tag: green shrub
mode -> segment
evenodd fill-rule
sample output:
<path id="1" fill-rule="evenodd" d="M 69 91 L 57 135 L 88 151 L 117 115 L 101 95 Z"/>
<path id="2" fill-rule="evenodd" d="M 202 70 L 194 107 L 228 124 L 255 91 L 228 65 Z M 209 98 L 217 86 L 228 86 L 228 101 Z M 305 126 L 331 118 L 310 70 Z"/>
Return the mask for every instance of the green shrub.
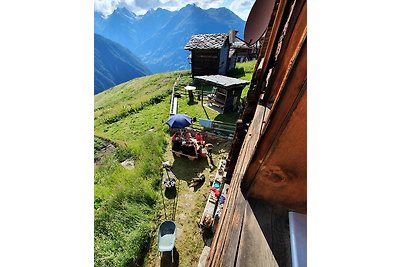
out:
<path id="1" fill-rule="evenodd" d="M 95 153 L 106 147 L 106 142 L 99 138 L 95 136 L 94 139 L 94 149 Z"/>

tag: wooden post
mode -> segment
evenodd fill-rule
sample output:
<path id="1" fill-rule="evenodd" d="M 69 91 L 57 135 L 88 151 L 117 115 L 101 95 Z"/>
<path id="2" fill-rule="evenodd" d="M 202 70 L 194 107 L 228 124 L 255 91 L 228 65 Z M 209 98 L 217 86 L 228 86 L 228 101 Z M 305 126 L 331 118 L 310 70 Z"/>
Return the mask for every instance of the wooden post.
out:
<path id="1" fill-rule="evenodd" d="M 201 85 L 201 103 L 203 107 L 203 85 Z"/>
<path id="2" fill-rule="evenodd" d="M 189 100 L 189 102 L 192 102 L 190 103 L 194 102 L 194 98 L 193 91 L 192 90 L 188 90 Z"/>
<path id="3" fill-rule="evenodd" d="M 240 150 L 241 146 L 243 143 L 246 133 L 246 126 L 242 119 L 238 119 L 236 123 L 236 129 L 235 134 L 233 139 L 233 143 L 230 150 L 227 161 L 227 168 L 226 183 L 230 183 L 233 173 L 234 169 L 236 165 Z"/>

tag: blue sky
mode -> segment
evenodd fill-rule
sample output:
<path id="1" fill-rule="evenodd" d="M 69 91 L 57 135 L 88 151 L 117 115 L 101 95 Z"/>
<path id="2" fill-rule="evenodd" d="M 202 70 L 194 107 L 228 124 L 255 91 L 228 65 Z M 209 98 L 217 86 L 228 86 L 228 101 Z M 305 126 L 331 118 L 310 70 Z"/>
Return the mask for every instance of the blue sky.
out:
<path id="1" fill-rule="evenodd" d="M 256 0 L 95 0 L 95 10 L 101 12 L 106 15 L 110 14 L 118 7 L 126 7 L 133 12 L 138 15 L 144 14 L 150 9 L 155 9 L 159 7 L 173 11 L 181 8 L 189 4 L 195 3 L 198 6 L 204 9 L 213 8 L 223 7 L 227 7 L 244 20 L 246 20 L 251 8 L 255 1 Z"/>

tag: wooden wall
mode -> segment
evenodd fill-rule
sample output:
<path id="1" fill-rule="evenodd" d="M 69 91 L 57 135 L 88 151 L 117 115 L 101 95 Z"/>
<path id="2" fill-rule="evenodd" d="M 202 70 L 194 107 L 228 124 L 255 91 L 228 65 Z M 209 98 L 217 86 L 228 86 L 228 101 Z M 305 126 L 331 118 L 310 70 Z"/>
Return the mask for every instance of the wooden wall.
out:
<path id="1" fill-rule="evenodd" d="M 206 266 L 271 266 L 290 267 L 290 249 L 288 233 L 287 212 L 291 210 L 307 213 L 307 45 L 307 2 L 303 0 L 277 0 L 271 23 L 268 27 L 253 76 L 244 112 L 239 121 L 232 149 L 229 157 L 231 178 L 229 191 L 213 241 Z"/>
<path id="2" fill-rule="evenodd" d="M 192 50 L 192 76 L 211 75 L 218 74 L 219 72 L 219 65 L 220 61 L 219 54 L 219 50 L 215 49 L 216 50 Z"/>
<path id="3" fill-rule="evenodd" d="M 220 49 L 216 49 L 202 50 L 196 49 L 192 50 L 192 56 L 191 60 L 192 68 L 192 76 L 211 75 L 220 74 L 225 76 L 229 65 L 228 57 L 229 53 L 229 44 L 228 39 L 224 42 L 224 46 Z"/>
<path id="4" fill-rule="evenodd" d="M 306 39 L 307 25 L 307 7 L 305 4 L 292 11 L 293 21 L 292 28 L 287 28 L 287 38 L 280 44 L 284 52 L 279 55 L 276 65 L 270 79 L 263 101 L 273 103 L 267 122 L 265 133 L 260 139 L 257 151 L 242 182 L 242 187 L 247 192 L 248 196 L 273 202 L 295 211 L 305 213 L 307 209 L 307 109 L 307 43 Z"/>
<path id="5" fill-rule="evenodd" d="M 228 39 L 227 39 L 224 44 L 224 46 L 220 49 L 219 60 L 219 69 L 218 74 L 225 75 L 226 75 L 228 67 L 229 67 L 228 57 L 229 53 L 229 43 Z"/>

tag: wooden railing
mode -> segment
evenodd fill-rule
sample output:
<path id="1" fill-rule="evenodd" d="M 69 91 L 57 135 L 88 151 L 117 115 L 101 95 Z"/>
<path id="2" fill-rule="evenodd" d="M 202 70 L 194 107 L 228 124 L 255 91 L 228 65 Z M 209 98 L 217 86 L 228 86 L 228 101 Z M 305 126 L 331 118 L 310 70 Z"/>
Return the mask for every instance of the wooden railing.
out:
<path id="1" fill-rule="evenodd" d="M 174 115 L 176 114 L 178 110 L 178 106 L 177 99 L 175 96 L 176 87 L 179 82 L 181 75 L 179 75 L 176 80 L 173 86 L 171 96 L 170 111 L 170 115 Z"/>

